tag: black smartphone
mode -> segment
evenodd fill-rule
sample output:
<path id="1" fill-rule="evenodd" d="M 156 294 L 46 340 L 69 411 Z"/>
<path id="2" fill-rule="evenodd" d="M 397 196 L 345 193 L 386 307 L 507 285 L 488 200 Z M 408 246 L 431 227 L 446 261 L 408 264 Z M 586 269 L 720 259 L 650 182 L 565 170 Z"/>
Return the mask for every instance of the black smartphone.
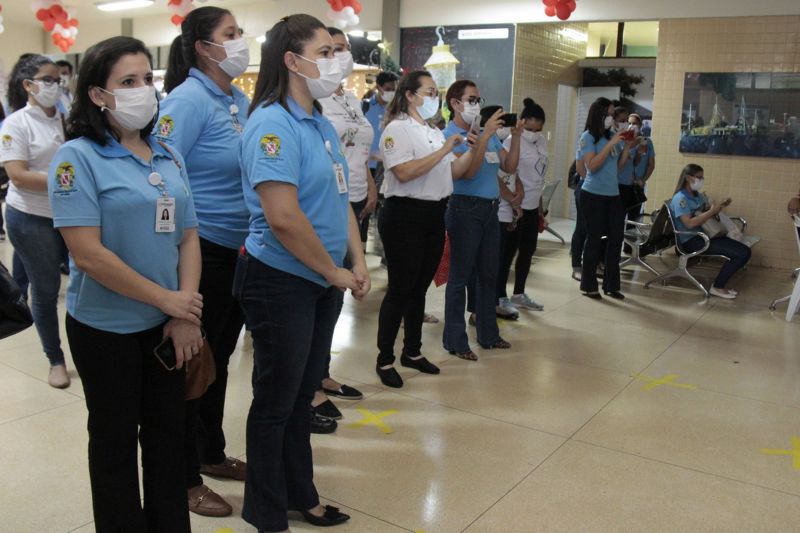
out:
<path id="1" fill-rule="evenodd" d="M 501 116 L 501 120 L 502 118 L 505 127 L 514 127 L 517 125 L 518 117 L 516 113 L 507 113 Z"/>
<path id="2" fill-rule="evenodd" d="M 159 345 L 154 348 L 154 355 L 167 371 L 175 370 L 177 363 L 176 354 L 171 337 L 165 337 Z"/>

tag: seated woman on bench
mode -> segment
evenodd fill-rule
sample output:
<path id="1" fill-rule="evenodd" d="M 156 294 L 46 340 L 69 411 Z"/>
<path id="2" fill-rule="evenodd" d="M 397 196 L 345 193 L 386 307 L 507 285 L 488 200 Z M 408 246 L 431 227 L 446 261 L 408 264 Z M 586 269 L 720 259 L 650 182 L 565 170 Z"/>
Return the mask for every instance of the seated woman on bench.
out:
<path id="1" fill-rule="evenodd" d="M 683 169 L 670 205 L 677 230 L 696 234 L 701 232 L 703 224 L 720 213 L 722 209 L 731 203 L 730 198 L 719 204 L 707 205 L 707 197 L 699 193 L 703 189 L 704 179 L 703 168 L 695 164 L 689 164 Z M 738 294 L 735 290 L 726 288 L 727 283 L 734 274 L 746 265 L 751 256 L 751 249 L 744 244 L 728 237 L 711 238 L 709 249 L 704 253 L 714 255 L 722 255 L 730 259 L 722 267 L 710 291 L 711 295 L 726 299 L 735 299 Z M 694 252 L 704 248 L 704 241 L 701 236 L 678 235 L 679 242 L 686 252 Z"/>

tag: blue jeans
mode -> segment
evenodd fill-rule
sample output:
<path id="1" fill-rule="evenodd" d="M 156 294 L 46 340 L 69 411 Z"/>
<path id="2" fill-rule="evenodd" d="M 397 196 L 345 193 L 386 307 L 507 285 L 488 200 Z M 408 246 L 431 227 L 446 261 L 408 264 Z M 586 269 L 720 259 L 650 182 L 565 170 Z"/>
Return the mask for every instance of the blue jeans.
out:
<path id="1" fill-rule="evenodd" d="M 727 237 L 711 238 L 709 249 L 704 253 L 714 255 L 724 255 L 730 259 L 721 268 L 714 282 L 713 287 L 720 289 L 724 289 L 732 276 L 747 264 L 753 252 L 749 247 L 742 243 Z M 693 252 L 702 249 L 704 242 L 702 238 L 698 236 L 690 239 L 681 245 L 688 252 Z"/>
<path id="2" fill-rule="evenodd" d="M 28 214 L 7 206 L 6 221 L 8 236 L 30 280 L 31 292 L 31 309 L 37 331 L 44 351 L 52 365 L 64 364 L 64 355 L 61 346 L 57 308 L 57 304 L 61 281 L 60 265 L 65 245 L 60 233 L 53 227 L 52 219 Z"/>
<path id="3" fill-rule="evenodd" d="M 246 430 L 247 476 L 242 517 L 261 531 L 282 531 L 288 528 L 287 510 L 311 510 L 320 503 L 313 479 L 313 462 L 310 438 L 311 402 L 315 392 L 319 387 L 330 350 L 338 312 L 339 290 L 333 287 L 326 288 L 307 280 L 273 268 L 248 255 L 240 255 L 233 284 L 234 296 L 241 302 L 248 328 L 252 333 L 254 349 L 254 365 L 252 377 L 253 399 L 248 416 Z"/>
<path id="4" fill-rule="evenodd" d="M 464 352 L 470 350 L 464 314 L 466 301 L 466 287 L 474 271 L 475 277 L 475 305 L 478 343 L 483 346 L 491 346 L 500 339 L 495 312 L 497 279 L 499 263 L 499 226 L 497 217 L 498 201 L 463 195 L 452 195 L 444 218 L 450 243 L 450 268 L 446 291 L 443 345 L 447 351 Z"/>

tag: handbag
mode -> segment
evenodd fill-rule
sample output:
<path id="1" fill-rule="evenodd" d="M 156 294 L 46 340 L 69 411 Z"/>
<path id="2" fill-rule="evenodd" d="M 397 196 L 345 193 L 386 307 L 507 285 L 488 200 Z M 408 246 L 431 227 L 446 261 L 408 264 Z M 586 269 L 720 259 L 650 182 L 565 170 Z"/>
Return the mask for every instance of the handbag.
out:
<path id="1" fill-rule="evenodd" d="M 722 237 L 726 236 L 728 231 L 726 227 L 722 223 L 719 216 L 715 215 L 702 224 L 702 231 L 711 239 Z"/>
<path id="2" fill-rule="evenodd" d="M 208 388 L 216 380 L 216 367 L 212 351 L 207 340 L 206 340 L 197 356 L 192 358 L 186 365 L 186 387 L 185 400 L 191 400 L 198 399 L 204 395 Z"/>
<path id="3" fill-rule="evenodd" d="M 634 183 L 632 188 L 633 192 L 633 207 L 637 206 L 641 206 L 647 202 L 647 197 L 644 191 L 644 188 L 639 186 L 638 184 Z"/>
<path id="4" fill-rule="evenodd" d="M 33 317 L 24 297 L 19 287 L 5 266 L 0 261 L 0 339 L 8 337 L 26 329 L 33 324 Z"/>

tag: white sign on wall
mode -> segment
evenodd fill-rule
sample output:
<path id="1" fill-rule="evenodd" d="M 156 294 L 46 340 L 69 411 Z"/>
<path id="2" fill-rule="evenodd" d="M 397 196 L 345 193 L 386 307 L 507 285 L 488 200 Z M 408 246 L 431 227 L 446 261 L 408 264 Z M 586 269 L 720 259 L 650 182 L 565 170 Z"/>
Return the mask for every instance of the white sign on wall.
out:
<path id="1" fill-rule="evenodd" d="M 484 28 L 482 29 L 473 29 L 459 30 L 458 35 L 459 40 L 477 40 L 500 39 L 509 39 L 509 28 Z"/>

